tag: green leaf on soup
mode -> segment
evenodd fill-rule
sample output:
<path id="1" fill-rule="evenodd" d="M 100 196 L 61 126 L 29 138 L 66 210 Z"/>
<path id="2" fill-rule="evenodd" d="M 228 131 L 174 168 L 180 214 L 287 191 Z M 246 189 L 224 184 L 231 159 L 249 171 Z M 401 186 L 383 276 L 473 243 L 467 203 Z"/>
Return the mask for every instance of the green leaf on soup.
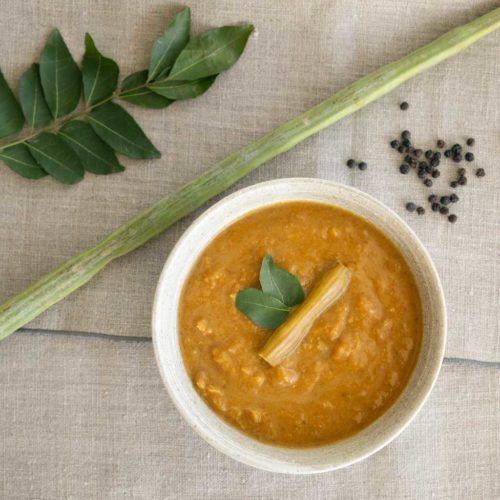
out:
<path id="1" fill-rule="evenodd" d="M 89 123 L 100 138 L 117 152 L 132 158 L 142 159 L 159 158 L 161 154 L 148 139 L 133 117 L 117 104 L 108 102 L 92 110 L 88 116 Z"/>
<path id="2" fill-rule="evenodd" d="M 90 34 L 86 33 L 85 38 L 85 51 L 82 63 L 82 75 L 84 96 L 86 105 L 92 105 L 100 102 L 112 96 L 117 86 L 119 70 L 118 66 L 115 61 L 102 55 L 96 47 L 94 42 Z"/>
<path id="3" fill-rule="evenodd" d="M 23 112 L 27 122 L 31 129 L 34 129 L 48 125 L 52 120 L 51 112 L 45 100 L 41 83 L 38 64 L 33 64 L 28 70 L 24 72 L 20 79 L 19 88 L 19 96 Z"/>
<path id="4" fill-rule="evenodd" d="M 26 145 L 22 144 L 18 144 L 13 146 L 0 150 L 0 159 L 15 172 L 23 177 L 30 179 L 38 179 L 47 176 L 47 172 L 40 167 L 30 153 Z"/>
<path id="5" fill-rule="evenodd" d="M 290 307 L 300 304 L 304 299 L 304 291 L 298 279 L 292 274 L 277 266 L 270 255 L 266 255 L 263 259 L 259 275 L 260 284 L 264 293 L 270 295 Z"/>
<path id="6" fill-rule="evenodd" d="M 142 70 L 129 75 L 122 83 L 120 94 L 120 98 L 128 102 L 148 108 L 157 109 L 164 108 L 170 105 L 173 101 L 154 92 L 146 86 L 148 75 L 148 70 Z"/>
<path id="7" fill-rule="evenodd" d="M 164 74 L 166 74 L 173 64 L 184 47 L 185 47 L 189 40 L 190 22 L 191 12 L 189 8 L 186 8 L 177 14 L 167 26 L 163 35 L 154 43 L 151 54 L 148 76 L 147 80 L 152 81 Z"/>
<path id="8" fill-rule="evenodd" d="M 182 51 L 173 66 L 168 76 L 169 80 L 196 80 L 217 74 L 230 68 L 239 58 L 243 51 L 253 28 L 251 24 L 239 26 L 228 26 L 212 29 L 191 40 Z"/>
<path id="9" fill-rule="evenodd" d="M 250 288 L 239 291 L 236 297 L 235 304 L 238 310 L 244 314 L 255 324 L 260 327 L 268 329 L 275 329 L 285 321 L 288 315 L 290 308 L 274 297 L 267 295 L 262 291 L 254 288 Z"/>
<path id="10" fill-rule="evenodd" d="M 81 91 L 81 75 L 78 67 L 72 57 L 59 31 L 54 28 L 42 52 L 40 60 L 40 77 L 45 99 L 54 118 L 58 118 L 67 114 L 74 110 L 79 103 Z"/>
<path id="11" fill-rule="evenodd" d="M 216 79 L 217 75 L 216 75 L 192 81 L 181 81 L 163 80 L 151 83 L 149 86 L 154 92 L 172 100 L 184 100 L 194 98 L 206 92 Z"/>
<path id="12" fill-rule="evenodd" d="M 3 74 L 0 69 L 0 138 L 3 138 L 19 132 L 22 128 L 24 123 L 24 117 L 20 106 L 10 87 L 5 79 Z"/>
<path id="13" fill-rule="evenodd" d="M 67 145 L 63 139 L 53 134 L 44 132 L 28 142 L 27 145 L 31 154 L 44 170 L 57 180 L 65 184 L 74 184 L 82 180 L 84 176 L 84 171 L 78 157 L 71 148 Z"/>
<path id="14" fill-rule="evenodd" d="M 124 171 L 125 169 L 119 162 L 113 150 L 99 138 L 90 125 L 86 122 L 74 120 L 67 123 L 59 130 L 58 134 L 73 150 L 79 158 L 84 169 L 95 174 L 105 175 Z"/>

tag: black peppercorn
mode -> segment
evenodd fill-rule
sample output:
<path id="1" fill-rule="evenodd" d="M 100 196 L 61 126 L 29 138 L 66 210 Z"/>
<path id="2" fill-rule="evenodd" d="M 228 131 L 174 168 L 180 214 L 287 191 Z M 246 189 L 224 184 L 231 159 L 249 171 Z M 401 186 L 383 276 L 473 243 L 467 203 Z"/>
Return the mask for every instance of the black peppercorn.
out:
<path id="1" fill-rule="evenodd" d="M 450 197 L 446 196 L 442 196 L 440 199 L 440 203 L 444 205 L 448 205 L 451 202 Z"/>
<path id="2" fill-rule="evenodd" d="M 470 152 L 467 152 L 465 155 L 465 160 L 469 162 L 472 162 L 474 159 L 474 154 Z"/>
<path id="3" fill-rule="evenodd" d="M 454 193 L 452 193 L 449 198 L 452 203 L 455 203 L 459 201 L 459 196 Z"/>
<path id="4" fill-rule="evenodd" d="M 411 134 L 410 131 L 406 130 L 405 130 L 401 133 L 401 137 L 404 139 L 409 139 L 411 138 Z"/>
<path id="5" fill-rule="evenodd" d="M 414 212 L 417 208 L 416 204 L 412 202 L 408 202 L 406 205 L 406 210 L 410 212 Z"/>
<path id="6" fill-rule="evenodd" d="M 451 182 L 450 183 L 450 187 L 455 188 L 458 186 L 458 182 L 457 181 L 453 181 Z"/>
<path id="7" fill-rule="evenodd" d="M 402 145 L 409 149 L 410 145 L 411 147 L 411 141 L 409 139 L 405 139 L 402 141 Z"/>
<path id="8" fill-rule="evenodd" d="M 447 149 L 444 153 L 445 157 L 449 157 L 447 158 L 451 157 L 452 153 L 452 151 L 448 149 L 448 151 Z"/>
<path id="9" fill-rule="evenodd" d="M 444 206 L 441 206 L 439 210 L 441 214 L 446 215 L 450 212 L 449 211 L 448 207 Z"/>
<path id="10" fill-rule="evenodd" d="M 476 171 L 476 176 L 479 177 L 484 177 L 485 175 L 485 170 L 482 168 L 478 168 Z"/>
<path id="11" fill-rule="evenodd" d="M 450 214 L 448 217 L 448 221 L 452 223 L 455 223 L 457 220 L 457 216 L 454 214 Z"/>
<path id="12" fill-rule="evenodd" d="M 443 149 L 445 146 L 446 145 L 444 141 L 440 139 L 441 140 L 437 140 L 437 147 L 441 149 Z"/>
<path id="13" fill-rule="evenodd" d="M 432 194 L 428 197 L 428 201 L 431 203 L 437 202 L 438 200 L 438 199 L 437 195 L 433 194 Z"/>
<path id="14" fill-rule="evenodd" d="M 431 150 L 427 150 L 425 153 L 425 157 L 428 159 L 432 158 L 433 155 L 433 151 Z"/>
<path id="15" fill-rule="evenodd" d="M 390 142 L 390 146 L 394 149 L 397 149 L 400 145 L 400 144 L 398 140 L 393 140 Z"/>
<path id="16" fill-rule="evenodd" d="M 400 109 L 402 110 L 406 110 L 410 107 L 409 106 L 408 102 L 405 101 L 400 104 Z"/>
<path id="17" fill-rule="evenodd" d="M 461 153 L 462 151 L 462 146 L 459 144 L 454 144 L 451 149 L 453 153 Z"/>
<path id="18" fill-rule="evenodd" d="M 463 176 L 464 177 L 460 177 L 457 182 L 458 182 L 459 185 L 463 186 L 467 184 L 467 177 Z"/>
<path id="19" fill-rule="evenodd" d="M 349 159 L 346 163 L 346 164 L 349 168 L 353 168 L 355 165 L 355 160 L 353 159 Z"/>
<path id="20" fill-rule="evenodd" d="M 433 157 L 430 161 L 431 166 L 435 167 L 439 165 L 440 164 L 440 160 L 437 158 Z"/>
<path id="21" fill-rule="evenodd" d="M 401 174 L 407 174 L 409 172 L 410 168 L 408 164 L 401 164 L 399 170 Z"/>
<path id="22" fill-rule="evenodd" d="M 419 170 L 417 173 L 418 178 L 423 179 L 426 177 L 426 174 L 425 170 Z"/>
<path id="23" fill-rule="evenodd" d="M 420 215 L 426 214 L 425 213 L 425 209 L 423 207 L 419 206 L 416 210 L 419 216 Z"/>
<path id="24" fill-rule="evenodd" d="M 457 163 L 462 161 L 463 158 L 461 154 L 455 154 L 455 156 L 453 156 L 453 161 L 457 162 Z"/>
<path id="25" fill-rule="evenodd" d="M 423 153 L 424 152 L 420 149 L 415 149 L 414 154 L 417 158 L 421 156 Z"/>
<path id="26" fill-rule="evenodd" d="M 423 182 L 426 187 L 432 187 L 433 183 L 432 180 L 428 179 L 425 179 L 424 182 Z"/>
<path id="27" fill-rule="evenodd" d="M 407 150 L 406 149 L 405 147 L 401 145 L 401 147 L 400 145 L 397 149 L 399 153 L 403 153 Z"/>
<path id="28" fill-rule="evenodd" d="M 433 203 L 432 203 L 431 207 L 432 211 L 436 212 L 439 211 L 440 207 L 439 203 L 435 202 Z"/>
<path id="29" fill-rule="evenodd" d="M 473 138 L 468 138 L 466 142 L 467 145 L 469 146 L 473 146 L 475 142 L 475 139 Z"/>
<path id="30" fill-rule="evenodd" d="M 436 169 L 434 169 L 431 174 L 433 178 L 439 178 L 440 176 L 440 171 Z"/>
<path id="31" fill-rule="evenodd" d="M 359 170 L 363 171 L 367 169 L 368 166 L 366 162 L 360 162 L 358 165 Z"/>
<path id="32" fill-rule="evenodd" d="M 425 167 L 425 171 L 426 173 L 431 174 L 433 172 L 433 168 L 432 164 L 430 164 Z"/>
<path id="33" fill-rule="evenodd" d="M 413 160 L 413 159 L 410 155 L 406 155 L 404 159 L 404 160 L 406 163 L 411 164 Z"/>
<path id="34" fill-rule="evenodd" d="M 465 175 L 466 171 L 466 169 L 464 168 L 460 168 L 457 170 L 457 174 L 460 176 L 461 176 Z"/>

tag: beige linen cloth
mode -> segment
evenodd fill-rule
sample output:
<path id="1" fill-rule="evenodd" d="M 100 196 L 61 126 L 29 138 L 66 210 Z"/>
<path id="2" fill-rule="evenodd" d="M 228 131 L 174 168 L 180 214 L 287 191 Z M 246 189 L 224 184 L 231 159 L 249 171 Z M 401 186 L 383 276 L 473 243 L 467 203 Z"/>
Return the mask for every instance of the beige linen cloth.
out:
<path id="1" fill-rule="evenodd" d="M 253 172 L 231 190 L 270 179 L 295 176 L 319 177 L 349 184 L 372 194 L 400 214 L 418 234 L 434 259 L 444 286 L 449 318 L 447 358 L 434 393 L 416 420 L 394 443 L 367 461 L 339 472 L 311 477 L 286 477 L 249 469 L 214 451 L 191 431 L 176 412 L 161 385 L 149 342 L 151 304 L 157 279 L 170 249 L 200 210 L 136 252 L 110 265 L 86 286 L 36 320 L 23 331 L 0 344 L 0 499 L 117 498 L 309 499 L 338 498 L 499 498 L 500 332 L 500 35 L 498 31 L 450 60 L 411 80 L 395 91 Z M 89 175 L 81 184 L 67 188 L 49 179 L 30 183 L 0 165 L 0 302 L 19 291 L 69 257 L 91 246 L 139 211 L 196 176 L 216 162 L 363 75 L 436 38 L 449 29 L 499 6 L 498 0 L 192 0 L 193 32 L 247 20 L 257 27 L 239 64 L 219 78 L 207 95 L 157 111 L 127 106 L 164 156 L 156 161 L 125 161 L 127 172 L 106 178 Z M 147 66 L 151 45 L 180 4 L 163 0 L 0 0 L 0 66 L 11 83 L 36 59 L 51 29 L 58 26 L 78 61 L 81 57 L 85 30 L 92 34 L 99 49 L 119 62 L 123 76 Z M 475 137 L 475 165 L 486 169 L 484 180 L 469 174 L 469 186 L 458 191 L 457 222 L 454 226 L 435 213 L 421 217 L 404 211 L 406 201 L 424 202 L 430 192 L 445 193 L 454 169 L 445 166 L 439 187 L 430 191 L 412 177 L 399 175 L 399 155 L 389 148 L 388 142 L 404 129 L 410 130 L 415 143 L 426 150 L 439 138 L 452 143 Z M 351 157 L 368 162 L 366 172 L 346 169 L 344 162 Z M 408 112 L 398 110 L 402 99 L 411 103 Z"/>

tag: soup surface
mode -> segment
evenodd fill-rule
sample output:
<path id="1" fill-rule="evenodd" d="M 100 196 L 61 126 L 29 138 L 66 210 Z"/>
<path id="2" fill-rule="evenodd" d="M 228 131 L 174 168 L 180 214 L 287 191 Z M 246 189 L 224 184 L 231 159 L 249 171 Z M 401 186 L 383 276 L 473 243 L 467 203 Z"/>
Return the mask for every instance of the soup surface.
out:
<path id="1" fill-rule="evenodd" d="M 395 401 L 407 383 L 417 357 L 422 333 L 421 308 L 418 292 L 413 276 L 401 254 L 381 232 L 365 220 L 343 209 L 313 202 L 286 202 L 265 207 L 238 220 L 216 237 L 205 249 L 195 264 L 183 290 L 179 306 L 180 342 L 185 365 L 197 392 L 220 417 L 243 432 L 263 442 L 290 447 L 303 447 L 327 444 L 354 434 L 374 421 Z M 272 332 L 256 326 L 234 306 L 235 295 L 243 288 L 259 287 L 258 273 L 264 254 L 271 254 L 277 265 L 296 275 L 307 293 L 319 277 L 338 260 L 350 268 L 353 274 L 350 286 L 342 298 L 318 319 L 297 351 L 280 366 L 272 367 L 257 355 Z"/>

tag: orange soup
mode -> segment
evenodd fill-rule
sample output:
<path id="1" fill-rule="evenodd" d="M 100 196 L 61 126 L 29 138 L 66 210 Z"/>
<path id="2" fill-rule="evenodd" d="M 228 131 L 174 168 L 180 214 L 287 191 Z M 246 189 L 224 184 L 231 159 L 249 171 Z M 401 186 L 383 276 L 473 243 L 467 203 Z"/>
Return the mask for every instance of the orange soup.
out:
<path id="1" fill-rule="evenodd" d="M 269 206 L 250 213 L 227 228 L 206 247 L 193 267 L 184 287 L 179 306 L 180 344 L 186 369 L 198 394 L 224 420 L 249 436 L 266 443 L 290 447 L 307 447 L 328 444 L 352 435 L 370 424 L 391 406 L 407 384 L 417 358 L 422 334 L 421 305 L 414 277 L 398 249 L 374 226 L 352 213 L 336 207 L 313 202 L 287 202 Z M 276 264 L 297 276 L 307 294 L 321 275 L 339 260 L 353 272 L 350 286 L 340 300 L 318 318 L 299 348 L 279 366 L 272 367 L 257 355 L 272 332 L 256 326 L 235 307 L 235 296 L 243 288 L 258 287 L 260 265 L 265 254 L 271 254 Z"/>

